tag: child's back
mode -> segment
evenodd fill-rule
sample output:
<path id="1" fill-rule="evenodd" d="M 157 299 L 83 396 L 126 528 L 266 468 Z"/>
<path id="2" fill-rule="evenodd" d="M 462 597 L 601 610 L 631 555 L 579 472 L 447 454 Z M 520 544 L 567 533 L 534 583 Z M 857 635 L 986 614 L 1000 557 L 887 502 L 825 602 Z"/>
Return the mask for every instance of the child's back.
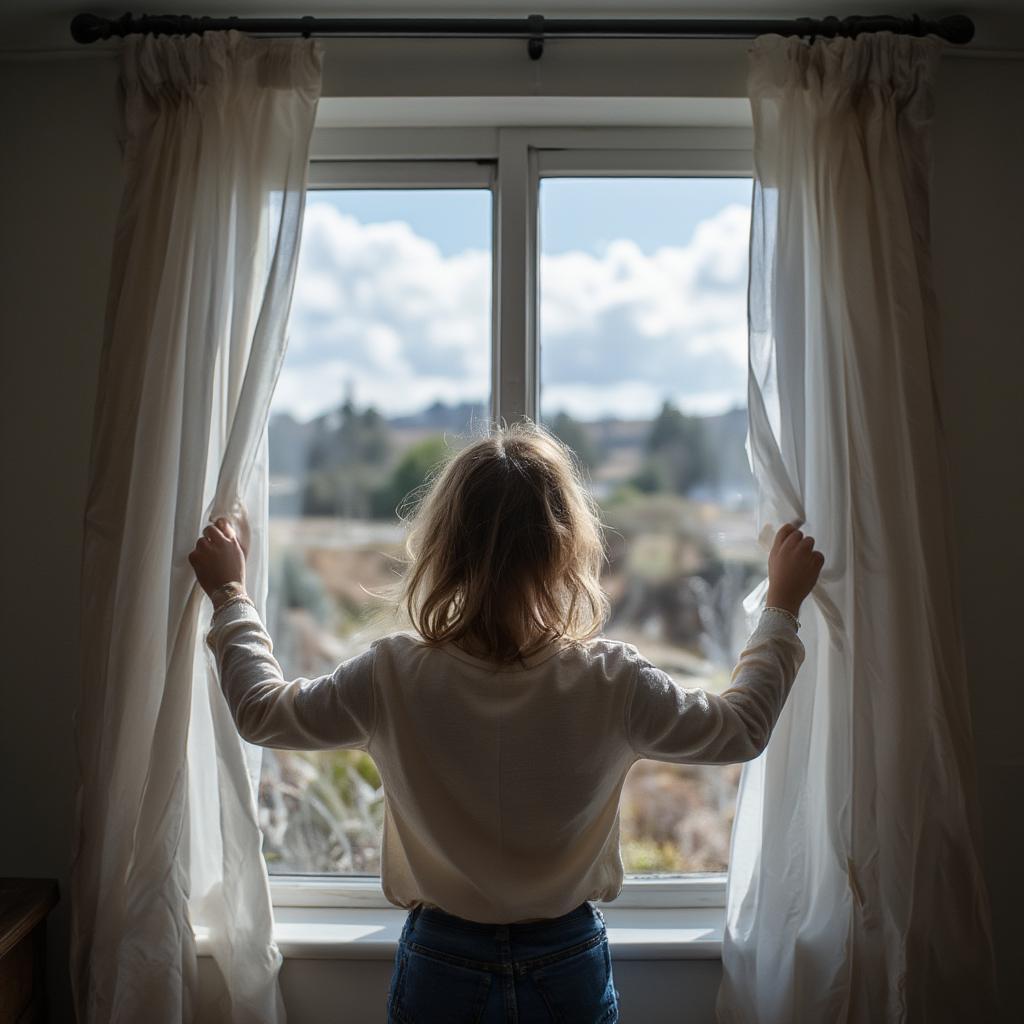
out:
<path id="1" fill-rule="evenodd" d="M 619 796 L 627 771 L 639 757 L 688 763 L 734 763 L 755 757 L 765 745 L 803 657 L 803 647 L 787 615 L 766 609 L 733 674 L 733 687 L 720 696 L 683 688 L 644 659 L 632 645 L 603 639 L 573 644 L 551 642 L 518 663 L 500 663 L 470 655 L 453 644 L 429 645 L 411 633 L 393 633 L 318 681 L 298 680 L 285 686 L 253 606 L 241 602 L 219 614 L 209 638 L 221 664 L 222 684 L 241 734 L 251 742 L 281 748 L 357 747 L 368 751 L 380 771 L 385 797 L 381 876 L 385 895 L 397 906 L 434 905 L 475 922 L 508 922 L 559 917 L 585 900 L 612 901 L 620 890 L 624 872 L 619 850 Z"/>
<path id="2" fill-rule="evenodd" d="M 391 634 L 325 676 L 285 683 L 256 610 L 243 592 L 219 605 L 207 640 L 217 655 L 223 689 L 241 734 L 253 743 L 282 748 L 357 747 L 368 751 L 380 771 L 385 796 L 381 881 L 390 902 L 410 909 L 398 946 L 388 999 L 389 1019 L 480 1019 L 486 1005 L 494 1018 L 617 1020 L 617 1004 L 603 919 L 595 903 L 616 898 L 624 875 L 619 849 L 619 796 L 628 768 L 641 757 L 686 763 L 730 763 L 751 759 L 765 746 L 804 656 L 795 613 L 820 571 L 821 558 L 792 527 L 780 529 L 769 562 L 776 587 L 733 672 L 732 686 L 721 695 L 683 688 L 629 645 L 598 638 L 609 607 L 599 580 L 604 555 L 600 520 L 569 452 L 547 433 L 525 424 L 477 441 L 450 460 L 418 508 L 409 539 L 411 561 L 401 595 L 416 632 Z M 209 594 L 222 582 L 241 587 L 234 533 L 211 528 L 192 556 Z"/>

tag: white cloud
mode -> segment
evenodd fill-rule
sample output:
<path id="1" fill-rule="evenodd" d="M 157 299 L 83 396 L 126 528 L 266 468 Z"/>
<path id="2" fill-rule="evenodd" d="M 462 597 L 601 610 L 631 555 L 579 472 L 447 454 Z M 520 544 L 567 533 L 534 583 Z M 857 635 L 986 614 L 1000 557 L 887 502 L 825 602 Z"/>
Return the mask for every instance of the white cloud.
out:
<path id="1" fill-rule="evenodd" d="M 484 398 L 490 387 L 490 254 L 473 249 L 449 256 L 402 221 L 364 225 L 325 203 L 308 205 L 291 320 L 289 351 L 273 406 L 306 417 L 339 403 L 349 382 L 360 404 L 371 402 L 388 414 L 415 410 L 437 399 L 454 401 Z M 541 269 L 542 379 L 545 411 L 566 408 L 578 415 L 648 415 L 668 395 L 692 411 L 713 411 L 746 400 L 746 274 L 749 210 L 735 203 L 699 224 L 689 244 L 644 253 L 631 239 L 611 240 L 600 253 L 573 251 L 543 257 Z"/>
<path id="2" fill-rule="evenodd" d="M 693 411 L 714 411 L 746 400 L 746 275 L 749 210 L 735 203 L 700 223 L 689 245 L 660 248 L 647 255 L 628 239 L 611 242 L 601 254 L 573 252 L 546 257 L 542 267 L 542 379 L 544 408 L 549 412 L 563 406 L 578 416 L 633 409 L 635 415 L 649 415 L 666 396 Z"/>

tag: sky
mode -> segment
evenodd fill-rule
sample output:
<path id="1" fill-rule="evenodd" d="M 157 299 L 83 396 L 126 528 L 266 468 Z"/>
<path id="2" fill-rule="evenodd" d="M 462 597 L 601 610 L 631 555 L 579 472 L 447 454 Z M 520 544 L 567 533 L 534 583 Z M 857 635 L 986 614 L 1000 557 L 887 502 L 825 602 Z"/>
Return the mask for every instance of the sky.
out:
<path id="1" fill-rule="evenodd" d="M 611 414 L 634 419 L 652 415 L 667 397 L 689 412 L 714 413 L 746 402 L 746 286 L 751 184 L 749 179 L 559 179 L 542 180 L 540 199 L 540 311 L 542 415 L 564 410 L 584 420 Z M 358 405 L 373 404 L 387 416 L 415 411 L 434 401 L 487 400 L 490 386 L 491 192 L 480 190 L 351 190 L 309 193 L 285 361 L 272 408 L 306 420 L 352 396 Z"/>

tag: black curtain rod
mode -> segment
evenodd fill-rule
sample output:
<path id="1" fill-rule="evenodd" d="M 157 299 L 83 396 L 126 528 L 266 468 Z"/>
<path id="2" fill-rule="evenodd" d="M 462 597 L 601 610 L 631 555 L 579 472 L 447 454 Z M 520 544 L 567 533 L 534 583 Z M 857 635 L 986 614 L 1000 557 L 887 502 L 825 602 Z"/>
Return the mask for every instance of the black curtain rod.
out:
<path id="1" fill-rule="evenodd" d="M 133 17 L 129 12 L 115 20 L 83 12 L 72 19 L 71 34 L 79 44 L 134 34 L 201 34 L 207 31 L 237 30 L 249 34 L 295 35 L 332 35 L 362 37 L 499 37 L 527 39 L 530 58 L 541 58 L 545 38 L 752 38 L 765 34 L 815 37 L 856 36 L 860 33 L 886 31 L 917 36 L 936 35 L 950 43 L 965 44 L 974 37 L 974 23 L 964 15 L 953 15 L 930 21 L 919 17 L 871 16 L 755 20 L 743 19 L 608 19 L 546 18 L 540 15 L 518 18 L 253 18 L 170 15 Z"/>

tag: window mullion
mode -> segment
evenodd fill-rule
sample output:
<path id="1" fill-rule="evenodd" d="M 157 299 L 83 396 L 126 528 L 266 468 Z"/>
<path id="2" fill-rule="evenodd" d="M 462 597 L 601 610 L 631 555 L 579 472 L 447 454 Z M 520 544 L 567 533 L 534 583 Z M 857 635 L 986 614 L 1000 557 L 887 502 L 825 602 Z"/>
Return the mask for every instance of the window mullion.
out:
<path id="1" fill-rule="evenodd" d="M 537 195 L 538 181 L 535 151 L 528 146 L 528 132 L 518 129 L 502 129 L 499 133 L 499 154 L 495 205 L 493 278 L 494 306 L 492 373 L 492 413 L 496 421 L 512 422 L 524 416 L 536 418 L 539 392 L 537 332 Z"/>

